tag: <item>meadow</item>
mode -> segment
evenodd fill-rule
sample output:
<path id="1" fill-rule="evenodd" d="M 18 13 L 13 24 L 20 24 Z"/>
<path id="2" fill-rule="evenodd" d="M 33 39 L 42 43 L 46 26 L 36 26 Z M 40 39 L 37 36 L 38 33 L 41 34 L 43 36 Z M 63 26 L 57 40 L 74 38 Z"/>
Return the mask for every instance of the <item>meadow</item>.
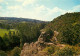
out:
<path id="1" fill-rule="evenodd" d="M 8 21 L 6 20 L 0 20 L 0 23 Z"/>
<path id="2" fill-rule="evenodd" d="M 2 37 L 6 34 L 4 33 L 8 34 L 10 30 L 12 32 L 15 31 L 16 32 L 18 30 L 12 29 L 9 30 L 5 29 L 0 29 L 0 36 Z"/>

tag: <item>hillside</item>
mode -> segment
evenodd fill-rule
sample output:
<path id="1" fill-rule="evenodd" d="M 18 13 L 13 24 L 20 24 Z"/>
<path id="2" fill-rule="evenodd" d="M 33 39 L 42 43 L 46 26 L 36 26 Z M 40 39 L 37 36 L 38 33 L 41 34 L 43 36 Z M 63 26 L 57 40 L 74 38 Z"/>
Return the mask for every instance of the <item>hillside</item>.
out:
<path id="1" fill-rule="evenodd" d="M 0 19 L 0 56 L 16 56 L 17 53 L 17 56 L 20 56 L 20 53 L 23 46 L 25 42 L 29 43 L 34 42 L 37 40 L 40 34 L 40 30 L 43 29 L 46 24 L 44 21 L 38 21 L 40 20 L 36 21 L 38 20 L 28 19 L 30 20 L 26 19 L 14 18 L 12 18 L 8 17 L 10 18 L 2 17 Z"/>
<path id="2" fill-rule="evenodd" d="M 58 37 L 57 38 L 59 42 L 60 43 L 64 43 L 72 45 L 78 44 L 80 41 L 79 42 L 80 38 L 80 12 L 77 12 L 73 13 L 67 13 L 56 18 L 52 21 L 50 21 L 52 22 L 47 25 L 46 26 L 44 29 L 51 29 L 53 31 L 58 31 L 59 33 Z"/>
<path id="3" fill-rule="evenodd" d="M 4 33 L 5 35 L 3 35 L 3 37 L 1 35 L 0 39 L 0 55 L 9 56 L 73 56 L 80 55 L 80 12 L 76 12 L 74 13 L 67 13 L 56 18 L 52 21 L 48 23 L 44 23 L 44 21 L 37 22 L 33 21 L 29 20 L 31 21 L 27 21 L 27 19 L 13 18 L 5 18 L 5 17 L 0 19 L 1 20 L 0 23 L 0 30 L 1 28 L 0 32 L 1 30 L 0 34 L 2 35 L 3 33 L 1 32 L 6 32 Z M 14 31 L 19 30 L 16 32 Z M 10 30 L 9 32 L 7 31 Z M 6 34 L 5 33 L 7 33 L 9 34 Z"/>
<path id="4" fill-rule="evenodd" d="M 4 22 L 11 23 L 24 22 L 29 22 L 40 23 L 44 23 L 46 21 L 42 21 L 34 19 L 26 18 L 22 18 L 10 17 L 0 17 L 0 22 Z"/>
<path id="5" fill-rule="evenodd" d="M 77 45 L 77 46 L 68 45 L 68 44 L 60 44 L 60 43 L 58 43 L 55 41 L 46 42 L 47 38 L 48 38 L 48 36 L 50 36 L 50 32 L 41 32 L 41 33 L 38 39 L 36 42 L 32 42 L 32 43 L 25 43 L 21 51 L 21 53 L 20 56 L 79 56 L 80 55 L 80 46 Z M 53 38 L 56 38 L 58 34 L 57 34 L 58 32 L 57 31 L 54 31 L 54 34 L 51 40 L 53 40 Z M 55 39 L 56 40 L 56 39 Z"/>
<path id="6" fill-rule="evenodd" d="M 41 30 L 41 33 L 38 39 L 38 41 L 30 43 L 29 45 L 29 43 L 25 43 L 21 52 L 20 56 L 73 56 L 80 55 L 80 48 L 79 50 L 80 46 L 80 12 L 75 12 L 77 13 L 67 13 L 56 18 L 48 24 L 46 25 L 44 29 Z"/>

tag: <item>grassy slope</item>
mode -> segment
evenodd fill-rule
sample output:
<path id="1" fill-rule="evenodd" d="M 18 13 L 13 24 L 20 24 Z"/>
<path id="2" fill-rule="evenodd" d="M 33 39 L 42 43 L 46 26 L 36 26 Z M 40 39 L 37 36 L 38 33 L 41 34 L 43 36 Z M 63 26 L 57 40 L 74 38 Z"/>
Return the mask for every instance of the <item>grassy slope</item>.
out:
<path id="1" fill-rule="evenodd" d="M 0 20 L 0 23 L 6 22 L 8 20 Z"/>
<path id="2" fill-rule="evenodd" d="M 0 29 L 0 36 L 3 37 L 5 33 L 8 34 L 10 30 L 11 31 L 18 31 L 14 29 L 6 30 L 8 29 Z"/>

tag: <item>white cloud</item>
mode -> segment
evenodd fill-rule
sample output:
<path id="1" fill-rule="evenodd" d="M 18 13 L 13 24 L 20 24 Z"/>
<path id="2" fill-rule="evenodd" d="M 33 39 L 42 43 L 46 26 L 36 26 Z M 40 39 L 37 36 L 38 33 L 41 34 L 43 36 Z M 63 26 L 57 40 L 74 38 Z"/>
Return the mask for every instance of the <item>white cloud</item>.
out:
<path id="1" fill-rule="evenodd" d="M 78 5 L 72 8 L 74 9 L 71 11 L 80 11 L 80 5 Z"/>
<path id="2" fill-rule="evenodd" d="M 60 9 L 62 8 L 55 7 L 49 11 L 51 12 L 49 13 L 54 13 L 61 12 L 61 14 L 63 14 L 67 11 Z"/>
<path id="3" fill-rule="evenodd" d="M 3 2 L 3 0 L 0 0 L 0 2 Z"/>
<path id="4" fill-rule="evenodd" d="M 22 5 L 25 6 L 30 4 L 34 4 L 37 0 L 15 0 L 18 2 L 22 2 Z"/>
<path id="5" fill-rule="evenodd" d="M 1 9 L 2 9 L 1 5 L 0 8 Z"/>
<path id="6" fill-rule="evenodd" d="M 10 3 L 6 2 L 5 1 L 6 5 L 10 5 L 8 4 Z"/>
<path id="7" fill-rule="evenodd" d="M 20 6 L 8 6 L 8 8 L 9 10 L 14 10 L 14 12 L 12 12 L 13 16 L 15 16 L 15 17 L 33 18 L 33 19 L 38 19 L 38 20 L 46 20 L 50 18 L 53 19 L 54 17 L 56 17 L 56 15 L 58 13 L 62 14 L 65 13 L 65 10 L 63 10 L 57 7 L 55 7 L 52 9 L 46 7 L 46 6 L 42 5 L 41 6 L 36 6 L 36 7 L 32 8 L 32 10 L 27 10 L 24 8 Z M 22 10 L 21 10 L 22 9 Z M 9 13 L 8 13 L 9 14 Z M 58 15 L 57 16 L 58 16 Z"/>
<path id="8" fill-rule="evenodd" d="M 42 5 L 35 8 L 35 15 L 37 15 L 37 18 L 40 19 L 41 17 L 42 20 L 53 19 L 55 17 L 61 15 L 59 14 L 63 14 L 67 12 L 66 10 L 63 10 L 57 7 L 55 7 L 52 9 L 45 7 L 47 6 Z M 56 14 L 57 14 L 57 15 L 56 16 Z"/>
<path id="9" fill-rule="evenodd" d="M 46 7 L 43 5 L 39 6 L 38 6 L 34 8 L 36 14 L 37 13 L 41 13 L 39 14 L 44 13 L 45 13 L 50 10 L 50 9 Z"/>
<path id="10" fill-rule="evenodd" d="M 15 1 L 21 2 L 24 0 L 17 0 Z"/>
<path id="11" fill-rule="evenodd" d="M 22 9 L 21 6 L 15 5 L 17 6 L 7 6 L 7 9 L 12 10 L 17 10 L 18 8 L 18 10 Z"/>
<path id="12" fill-rule="evenodd" d="M 70 13 L 73 12 L 80 12 L 80 5 L 76 5 L 78 6 L 74 6 L 71 10 L 66 11 Z"/>
<path id="13" fill-rule="evenodd" d="M 35 3 L 37 0 L 26 0 L 23 2 L 23 6 Z"/>
<path id="14" fill-rule="evenodd" d="M 29 8 L 29 9 L 24 8 L 23 6 L 17 5 L 16 6 L 9 6 L 7 8 L 8 9 L 12 12 L 10 12 L 8 11 L 6 14 L 7 14 L 8 17 L 11 14 L 12 15 L 12 18 L 14 16 L 14 17 L 32 18 L 32 19 L 45 20 L 46 21 L 46 20 L 50 20 L 50 21 L 53 20 L 56 17 L 62 14 L 68 13 L 67 12 L 76 12 L 76 11 L 80 11 L 80 5 L 77 6 L 75 6 L 71 10 L 65 10 L 58 7 L 55 7 L 51 9 L 51 8 L 49 8 L 43 5 L 39 5 L 38 4 L 36 6 L 33 6 L 33 8 Z M 24 6 L 29 4 L 33 4 L 34 2 L 31 2 L 32 0 L 26 0 L 26 1 L 25 3 Z M 29 1 L 28 3 L 27 1 Z M 13 10 L 15 10 L 13 11 Z M 21 0 L 20 0 L 21 1 Z M 36 1 L 36 0 L 35 0 Z M 23 1 L 24 2 L 24 1 Z M 27 2 L 27 3 L 26 2 Z M 29 10 L 30 9 L 30 10 Z"/>

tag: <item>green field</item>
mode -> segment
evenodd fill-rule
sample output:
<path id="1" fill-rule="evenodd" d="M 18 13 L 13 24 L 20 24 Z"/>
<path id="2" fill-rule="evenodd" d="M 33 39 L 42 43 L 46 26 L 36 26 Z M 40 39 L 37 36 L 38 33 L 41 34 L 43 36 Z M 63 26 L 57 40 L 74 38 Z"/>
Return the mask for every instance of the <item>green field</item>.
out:
<path id="1" fill-rule="evenodd" d="M 10 30 L 11 32 L 14 31 L 16 32 L 18 30 L 13 29 L 7 30 L 8 29 L 0 29 L 0 36 L 3 37 L 5 33 L 8 34 Z"/>
<path id="2" fill-rule="evenodd" d="M 8 21 L 6 20 L 0 20 L 0 23 Z"/>

